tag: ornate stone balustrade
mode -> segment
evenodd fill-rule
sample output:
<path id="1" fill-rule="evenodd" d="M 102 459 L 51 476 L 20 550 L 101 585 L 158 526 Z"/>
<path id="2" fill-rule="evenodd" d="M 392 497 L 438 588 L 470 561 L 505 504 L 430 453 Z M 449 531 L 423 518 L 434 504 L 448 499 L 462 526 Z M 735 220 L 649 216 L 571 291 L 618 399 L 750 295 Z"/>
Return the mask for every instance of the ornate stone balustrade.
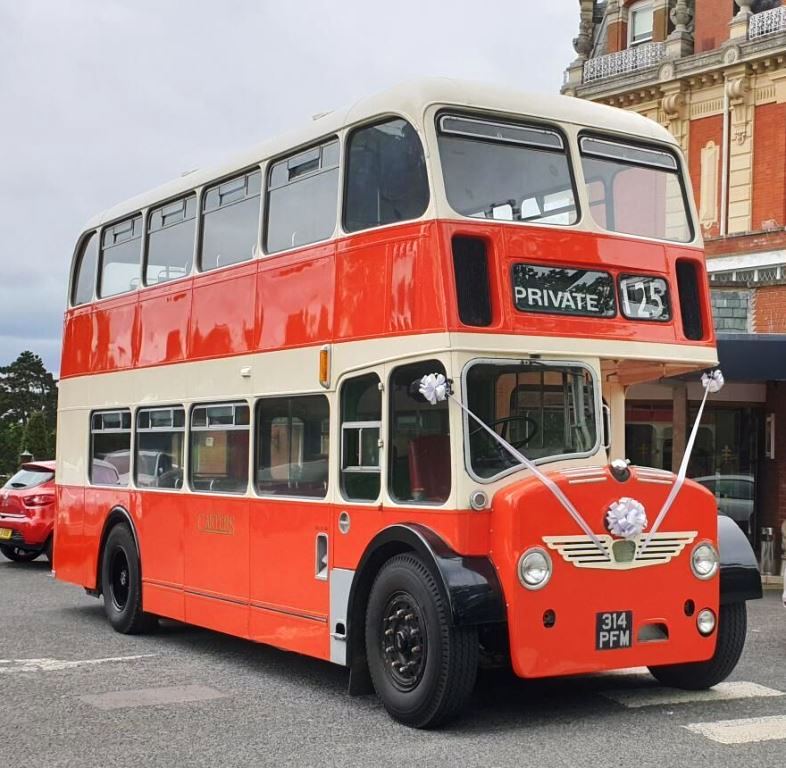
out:
<path id="1" fill-rule="evenodd" d="M 586 84 L 612 77 L 656 66 L 665 56 L 665 46 L 663 42 L 641 44 L 622 51 L 589 59 L 584 63 L 583 82 Z"/>
<path id="2" fill-rule="evenodd" d="M 751 41 L 768 35 L 786 31 L 786 6 L 781 6 L 765 11 L 750 16 L 748 36 Z"/>

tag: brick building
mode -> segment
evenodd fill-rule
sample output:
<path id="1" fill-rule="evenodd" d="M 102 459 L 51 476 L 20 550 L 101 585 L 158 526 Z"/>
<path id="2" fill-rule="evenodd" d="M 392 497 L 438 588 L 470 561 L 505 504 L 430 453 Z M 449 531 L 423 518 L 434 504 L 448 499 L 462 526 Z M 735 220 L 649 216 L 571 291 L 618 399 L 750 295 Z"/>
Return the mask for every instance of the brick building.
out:
<path id="1" fill-rule="evenodd" d="M 786 7 L 781 0 L 579 0 L 579 33 L 573 43 L 578 57 L 567 68 L 563 93 L 639 112 L 669 128 L 686 153 L 708 260 L 720 360 L 728 383 L 705 414 L 689 471 L 717 493 L 720 508 L 748 526 L 755 541 L 763 525 L 779 529 L 786 520 Z M 628 455 L 635 461 L 675 469 L 683 455 L 686 427 L 692 423 L 701 391 L 693 376 L 686 380 L 661 380 L 628 391 Z"/>

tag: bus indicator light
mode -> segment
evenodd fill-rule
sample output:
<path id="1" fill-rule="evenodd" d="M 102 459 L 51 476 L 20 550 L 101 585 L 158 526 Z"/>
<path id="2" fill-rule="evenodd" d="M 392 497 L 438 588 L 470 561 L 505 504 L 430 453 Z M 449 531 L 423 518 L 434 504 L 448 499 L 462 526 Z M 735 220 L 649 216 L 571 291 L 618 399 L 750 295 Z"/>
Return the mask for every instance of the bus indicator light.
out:
<path id="1" fill-rule="evenodd" d="M 319 382 L 322 387 L 327 388 L 330 386 L 330 349 L 328 345 L 321 346 L 319 353 Z"/>

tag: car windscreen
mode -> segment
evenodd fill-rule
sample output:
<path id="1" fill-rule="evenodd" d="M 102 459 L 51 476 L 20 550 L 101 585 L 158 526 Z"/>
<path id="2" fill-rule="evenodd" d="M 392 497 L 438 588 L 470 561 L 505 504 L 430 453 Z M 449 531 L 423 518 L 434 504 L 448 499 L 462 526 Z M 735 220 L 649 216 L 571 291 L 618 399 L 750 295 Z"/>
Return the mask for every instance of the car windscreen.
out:
<path id="1" fill-rule="evenodd" d="M 54 479 L 54 472 L 40 468 L 22 468 L 8 480 L 4 487 L 6 489 L 22 489 L 35 487 Z"/>
<path id="2" fill-rule="evenodd" d="M 547 224 L 569 225 L 577 222 L 578 214 L 568 154 L 562 135 L 555 130 L 541 127 L 459 115 L 441 115 L 438 119 L 438 145 L 447 198 L 456 213 L 475 218 Z"/>
<path id="3" fill-rule="evenodd" d="M 595 385 L 591 372 L 583 366 L 510 361 L 482 361 L 471 366 L 466 375 L 466 390 L 469 409 L 517 450 L 532 460 L 591 454 L 598 445 L 598 423 Z M 477 477 L 485 479 L 494 477 L 519 466 L 517 460 L 476 422 L 469 418 L 465 425 L 472 473 Z"/>
<path id="4" fill-rule="evenodd" d="M 591 214 L 597 224 L 608 231 L 677 242 L 690 242 L 693 236 L 689 211 L 677 156 L 668 151 L 584 135 L 580 142 L 582 165 Z"/>

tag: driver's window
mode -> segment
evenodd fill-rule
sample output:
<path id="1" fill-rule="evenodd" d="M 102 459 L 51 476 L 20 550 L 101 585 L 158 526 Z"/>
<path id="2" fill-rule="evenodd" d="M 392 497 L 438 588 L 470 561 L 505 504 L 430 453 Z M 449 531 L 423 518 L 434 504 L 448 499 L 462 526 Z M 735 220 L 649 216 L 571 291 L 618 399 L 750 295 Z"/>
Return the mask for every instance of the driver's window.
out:
<path id="1" fill-rule="evenodd" d="M 388 452 L 390 496 L 398 502 L 443 503 L 449 496 L 451 484 L 450 440 L 448 402 L 444 401 L 431 406 L 418 392 L 418 383 L 424 375 L 435 373 L 445 375 L 445 368 L 440 362 L 432 360 L 398 367 L 393 372 L 390 382 L 390 443 Z"/>

